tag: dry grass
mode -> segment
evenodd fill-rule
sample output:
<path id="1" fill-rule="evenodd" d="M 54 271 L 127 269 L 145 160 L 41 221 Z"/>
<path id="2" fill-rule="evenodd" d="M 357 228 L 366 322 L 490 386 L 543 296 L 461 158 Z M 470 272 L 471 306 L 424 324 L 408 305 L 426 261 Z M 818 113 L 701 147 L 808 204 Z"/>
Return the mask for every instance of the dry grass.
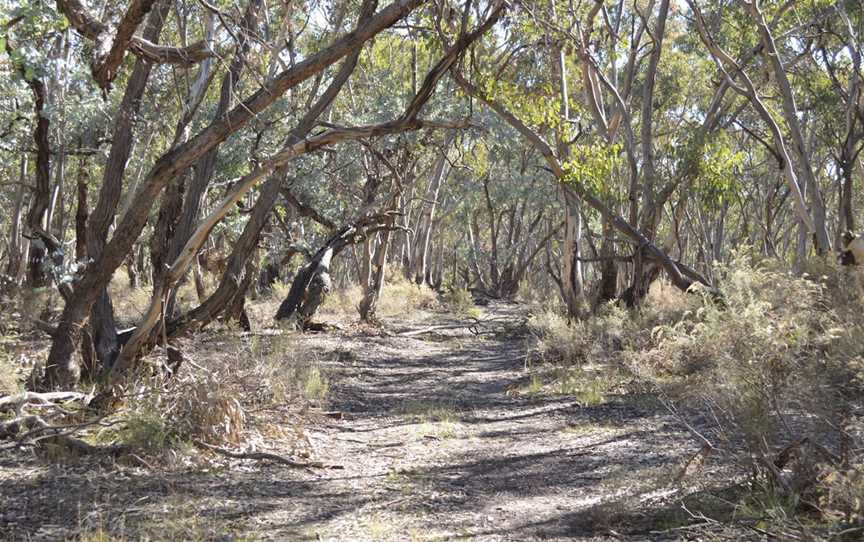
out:
<path id="1" fill-rule="evenodd" d="M 188 381 L 174 385 L 152 379 L 142 386 L 120 414 L 122 424 L 119 430 L 98 435 L 98 440 L 118 440 L 136 450 L 153 455 L 162 455 L 174 451 L 189 451 L 193 442 L 199 440 L 214 444 L 238 444 L 242 439 L 246 429 L 247 414 L 230 383 L 211 375 L 196 381 Z"/>
<path id="2" fill-rule="evenodd" d="M 461 427 L 458 414 L 452 405 L 436 402 L 419 400 L 405 402 L 397 409 L 398 413 L 404 416 L 417 425 L 416 429 L 418 434 L 421 438 L 426 437 L 441 439 L 455 438 L 459 434 Z"/>
<path id="3" fill-rule="evenodd" d="M 864 496 L 862 442 L 864 422 L 852 413 L 860 409 L 861 383 L 864 370 L 864 313 L 858 291 L 845 271 L 824 263 L 812 264 L 805 275 L 798 278 L 770 264 L 752 260 L 742 255 L 718 270 L 722 305 L 696 295 L 685 295 L 660 282 L 638 311 L 605 305 L 591 320 L 569 323 L 555 311 L 541 311 L 528 323 L 535 336 L 535 359 L 555 364 L 560 392 L 583 396 L 585 402 L 603 401 L 607 379 L 585 374 L 585 369 L 601 365 L 627 373 L 640 389 L 654 389 L 673 412 L 746 472 L 756 473 L 748 497 L 740 503 L 741 513 L 767 515 L 782 522 L 801 512 L 805 502 L 821 502 L 819 517 L 842 523 L 843 527 L 864 526 L 859 509 Z M 771 467 L 781 451 L 793 449 L 792 458 L 778 467 Z M 538 392 L 548 385 L 539 378 L 528 388 Z"/>
<path id="4" fill-rule="evenodd" d="M 330 387 L 329 378 L 317 359 L 298 351 L 291 334 L 240 336 L 230 333 L 210 334 L 183 366 L 178 377 L 168 379 L 161 373 L 139 379 L 124 408 L 118 413 L 119 429 L 111 428 L 94 436 L 98 442 L 121 442 L 150 455 L 174 455 L 178 452 L 190 452 L 192 443 L 199 441 L 217 445 L 239 446 L 251 438 L 260 440 L 262 432 L 291 439 L 302 438 L 303 417 L 299 415 L 310 406 L 325 407 Z M 160 353 L 156 352 L 147 359 L 150 365 L 158 365 Z M 271 415 L 258 419 L 253 413 L 267 410 Z"/>
<path id="5" fill-rule="evenodd" d="M 395 273 L 385 284 L 381 296 L 378 302 L 376 314 L 379 318 L 401 318 L 416 311 L 436 308 L 438 304 L 436 293 L 424 285 L 420 286 L 411 283 Z M 318 318 L 325 320 L 334 320 L 343 322 L 356 321 L 359 317 L 358 308 L 363 296 L 362 288 L 358 285 L 353 285 L 346 288 L 338 289 L 330 293 L 318 311 Z M 282 301 L 287 295 L 291 285 L 276 283 L 273 287 L 269 296 L 255 303 L 254 312 L 265 318 L 271 318 Z"/>
<path id="6" fill-rule="evenodd" d="M 212 517 L 207 514 L 214 504 L 207 499 L 190 499 L 185 495 L 169 495 L 161 502 L 151 507 L 148 516 L 139 511 L 131 512 L 128 517 L 124 516 L 109 523 L 106 519 L 98 515 L 85 518 L 80 523 L 77 535 L 74 539 L 80 542 L 123 542 L 135 540 L 180 540 L 198 542 L 221 540 L 229 540 L 239 542 L 256 540 L 260 537 L 254 534 L 236 533 L 233 525 Z"/>
<path id="7" fill-rule="evenodd" d="M 478 318 L 480 311 L 476 306 L 472 295 L 467 289 L 461 288 L 454 288 L 447 291 L 444 296 L 444 303 L 447 309 L 454 314 Z"/>
<path id="8" fill-rule="evenodd" d="M 11 355 L 7 349 L 7 343 L 11 343 L 11 340 L 6 337 L 0 337 L 0 396 L 13 394 L 17 392 L 21 391 L 21 385 L 15 364 Z"/>
<path id="9" fill-rule="evenodd" d="M 823 433 L 824 423 L 812 418 L 837 419 L 843 402 L 837 380 L 845 377 L 860 360 L 864 339 L 858 337 L 864 319 L 849 312 L 848 305 L 837 299 L 838 289 L 831 286 L 829 275 L 799 278 L 766 266 L 754 265 L 742 258 L 722 270 L 725 307 L 709 303 L 667 321 L 649 320 L 650 334 L 642 333 L 623 359 L 630 369 L 659 386 L 678 401 L 718 409 L 718 419 L 729 434 L 716 434 L 716 438 L 735 440 L 732 435 L 743 439 L 739 444 L 753 454 L 760 448 L 783 445 L 782 433 L 790 433 L 789 423 L 797 425 L 793 431 L 815 436 Z M 853 354 L 858 351 L 857 363 Z"/>
<path id="10" fill-rule="evenodd" d="M 129 287 L 128 277 L 124 273 L 116 271 L 108 287 L 117 321 L 125 325 L 133 325 L 138 322 L 146 311 L 149 305 L 152 292 L 152 288 L 148 286 L 133 288 Z"/>
<path id="11" fill-rule="evenodd" d="M 108 288 L 111 297 L 116 319 L 124 325 L 133 325 L 138 322 L 148 308 L 152 293 L 152 286 L 146 285 L 131 289 L 126 272 L 117 270 L 113 276 Z M 179 309 L 184 312 L 189 310 L 198 305 L 199 301 L 193 280 L 190 275 L 188 280 L 184 281 L 177 290 L 176 299 Z M 205 291 L 209 294 L 215 290 L 218 280 L 213 274 L 203 272 Z"/>
<path id="12" fill-rule="evenodd" d="M 601 308 L 600 312 L 591 319 L 575 322 L 570 322 L 559 312 L 551 308 L 545 308 L 530 317 L 527 327 L 536 338 L 532 350 L 534 357 L 545 363 L 555 363 L 567 365 L 578 365 L 589 362 L 597 362 L 605 360 L 621 348 L 628 332 L 632 329 L 632 322 L 627 312 L 616 305 L 611 304 Z"/>

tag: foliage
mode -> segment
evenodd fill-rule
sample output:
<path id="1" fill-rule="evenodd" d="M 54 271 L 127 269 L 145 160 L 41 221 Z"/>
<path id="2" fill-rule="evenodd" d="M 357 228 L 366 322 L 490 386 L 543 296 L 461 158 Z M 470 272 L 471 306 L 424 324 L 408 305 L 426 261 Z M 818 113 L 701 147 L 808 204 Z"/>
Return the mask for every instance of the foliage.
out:
<path id="1" fill-rule="evenodd" d="M 694 184 L 702 206 L 714 210 L 720 209 L 724 203 L 729 203 L 741 188 L 738 180 L 745 155 L 743 151 L 735 151 L 721 138 L 717 138 L 702 149 L 702 156 L 698 157 L 698 175 Z"/>
<path id="2" fill-rule="evenodd" d="M 565 175 L 564 182 L 574 184 L 589 194 L 602 199 L 615 201 L 619 198 L 613 181 L 613 173 L 620 165 L 622 161 L 620 144 L 591 144 L 575 145 L 572 150 L 573 158 L 564 164 Z"/>
<path id="3" fill-rule="evenodd" d="M 860 455 L 842 456 L 853 466 L 844 470 L 836 446 L 850 422 L 849 399 L 861 391 L 864 318 L 860 310 L 861 297 L 849 290 L 849 276 L 835 267 L 822 264 L 813 267 L 820 272 L 798 278 L 768 262 L 755 261 L 742 252 L 720 270 L 723 304 L 693 301 L 666 287 L 654 290 L 641 310 L 632 313 L 610 306 L 588 322 L 571 323 L 551 312 L 541 312 L 529 322 L 537 338 L 535 349 L 541 360 L 562 365 L 561 387 L 577 394 L 593 380 L 582 368 L 577 373 L 567 367 L 607 363 L 631 373 L 640 385 L 656 389 L 672 412 L 729 458 L 756 475 L 750 492 L 740 504 L 740 513 L 764 514 L 768 508 L 777 512 L 776 520 L 791 520 L 805 500 L 822 499 L 827 519 L 858 522 L 857 500 L 861 485 L 857 469 L 864 459 Z M 780 467 L 780 477 L 765 464 L 790 448 L 795 459 Z"/>
<path id="4" fill-rule="evenodd" d="M 466 315 L 473 315 L 476 309 L 472 294 L 466 288 L 452 288 L 447 290 L 444 296 L 444 302 L 447 308 L 455 314 Z"/>

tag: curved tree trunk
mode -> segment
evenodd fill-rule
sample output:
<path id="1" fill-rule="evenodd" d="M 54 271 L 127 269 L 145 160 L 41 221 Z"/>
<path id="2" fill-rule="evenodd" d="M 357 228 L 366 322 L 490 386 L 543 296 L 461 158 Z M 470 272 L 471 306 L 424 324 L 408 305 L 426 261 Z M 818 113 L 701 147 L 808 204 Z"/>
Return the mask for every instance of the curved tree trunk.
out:
<path id="1" fill-rule="evenodd" d="M 74 365 L 72 358 L 82 325 L 86 320 L 92 306 L 109 282 L 113 273 L 122 263 L 143 230 L 153 204 L 165 185 L 209 151 L 245 125 L 251 118 L 271 105 L 286 92 L 349 54 L 377 34 L 406 16 L 420 4 L 422 0 L 397 0 L 378 12 L 354 31 L 343 35 L 328 46 L 270 79 L 256 92 L 225 115 L 202 130 L 186 143 L 163 154 L 155 163 L 138 188 L 133 203 L 116 228 L 113 236 L 100 257 L 86 271 L 77 286 L 72 297 L 67 301 L 53 337 L 52 346 L 48 358 L 47 366 L 69 367 Z M 50 383 L 55 386 L 67 386 L 74 382 L 74 374 L 63 369 L 61 377 Z"/>
<path id="2" fill-rule="evenodd" d="M 87 257 L 91 260 L 98 260 L 102 254 L 106 244 L 110 226 L 113 222 L 120 201 L 125 170 L 134 144 L 134 127 L 152 67 L 151 63 L 139 59 L 135 63 L 114 121 L 114 129 L 110 151 L 105 167 L 98 201 L 87 222 Z M 114 313 L 106 282 L 99 290 L 98 297 L 90 311 L 90 335 L 98 371 L 110 369 L 120 350 Z M 149 14 L 143 34 L 144 38 L 157 43 L 171 4 L 164 0 Z"/>

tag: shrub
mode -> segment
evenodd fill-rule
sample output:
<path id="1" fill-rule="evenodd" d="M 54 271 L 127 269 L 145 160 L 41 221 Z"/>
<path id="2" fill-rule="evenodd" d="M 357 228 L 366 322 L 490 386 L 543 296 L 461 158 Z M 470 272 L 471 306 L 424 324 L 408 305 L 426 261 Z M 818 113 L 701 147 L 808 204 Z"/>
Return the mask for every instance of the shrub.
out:
<path id="1" fill-rule="evenodd" d="M 476 316 L 476 306 L 472 295 L 466 288 L 453 288 L 446 291 L 444 298 L 444 302 L 448 309 L 455 314 L 471 316 Z"/>
<path id="2" fill-rule="evenodd" d="M 119 435 L 121 440 L 132 447 L 153 453 L 185 446 L 196 439 L 213 444 L 238 443 L 246 426 L 246 414 L 231 387 L 219 379 L 210 376 L 196 381 L 190 380 L 177 387 L 158 389 L 151 388 L 132 401 L 124 415 L 124 426 Z"/>
<path id="3" fill-rule="evenodd" d="M 377 310 L 378 315 L 384 317 L 403 317 L 411 312 L 436 308 L 438 304 L 437 294 L 425 284 L 419 285 L 413 283 L 399 275 L 395 275 L 391 281 L 385 282 Z"/>
<path id="4" fill-rule="evenodd" d="M 740 255 L 717 269 L 718 285 L 724 297 L 721 304 L 694 294 L 683 295 L 662 282 L 655 286 L 641 307 L 631 312 L 610 304 L 588 321 L 569 322 L 556 311 L 541 311 L 529 320 L 538 359 L 565 365 L 600 364 L 614 366 L 633 374 L 636 386 L 655 390 L 667 407 L 745 472 L 753 473 L 750 493 L 741 504 L 741 509 L 759 509 L 769 517 L 782 518 L 791 509 L 820 501 L 823 515 L 829 511 L 847 522 L 860 522 L 860 504 L 863 497 L 861 443 L 848 443 L 852 435 L 864 435 L 852 413 L 858 408 L 864 363 L 864 314 L 861 300 L 846 271 L 825 263 L 810 263 L 804 276 L 795 276 L 772 265 Z M 578 371 L 561 381 L 562 391 L 601 396 Z"/>
<path id="5" fill-rule="evenodd" d="M 528 329 L 535 338 L 533 349 L 534 357 L 543 362 L 571 364 L 582 364 L 588 361 L 597 362 L 609 362 L 622 347 L 627 331 L 634 328 L 627 311 L 612 303 L 601 307 L 596 315 L 590 319 L 578 321 L 570 321 L 557 310 L 550 308 L 546 308 L 531 316 L 528 321 Z"/>
<path id="6" fill-rule="evenodd" d="M 836 469 L 844 459 L 858 464 L 856 457 L 844 457 L 839 445 L 846 437 L 851 407 L 848 399 L 859 394 L 862 361 L 864 321 L 859 300 L 848 295 L 848 283 L 841 270 L 822 264 L 818 275 L 794 276 L 769 264 L 738 257 L 718 273 L 725 303 L 721 306 L 706 299 L 704 305 L 665 322 L 658 322 L 624 356 L 626 365 L 658 388 L 679 414 L 743 468 L 755 474 L 746 505 L 780 521 L 786 511 L 817 499 L 821 493 L 849 518 L 851 513 L 847 496 L 854 492 L 856 478 L 837 474 L 836 483 L 822 482 L 828 465 Z"/>
<path id="7" fill-rule="evenodd" d="M 185 436 L 177 431 L 171 424 L 169 418 L 158 410 L 158 402 L 138 404 L 124 415 L 124 424 L 118 435 L 121 441 L 132 448 L 151 453 L 160 453 L 168 449 L 174 448 L 187 440 Z"/>
<path id="8" fill-rule="evenodd" d="M 798 430 L 820 431 L 821 423 L 808 423 L 799 413 L 821 413 L 826 405 L 833 404 L 831 380 L 846 364 L 831 354 L 838 343 L 838 315 L 826 306 L 825 287 L 818 282 L 750 263 L 742 257 L 721 270 L 724 307 L 707 301 L 699 309 L 682 313 L 679 318 L 655 325 L 626 356 L 629 366 L 659 384 L 670 384 L 676 400 L 718 409 L 718 419 L 754 453 L 753 447 L 763 446 L 767 436 L 776 436 L 789 416 L 797 416 L 796 423 L 808 425 Z"/>

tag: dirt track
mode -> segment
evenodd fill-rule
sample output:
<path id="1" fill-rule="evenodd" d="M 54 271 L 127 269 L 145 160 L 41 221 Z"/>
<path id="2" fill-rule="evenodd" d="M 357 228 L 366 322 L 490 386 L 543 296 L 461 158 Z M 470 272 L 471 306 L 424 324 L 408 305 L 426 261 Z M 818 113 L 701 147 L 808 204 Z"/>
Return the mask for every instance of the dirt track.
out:
<path id="1" fill-rule="evenodd" d="M 94 527 L 133 538 L 171 538 L 305 540 L 403 540 L 664 539 L 681 537 L 680 507 L 675 503 L 683 490 L 673 482 L 687 456 L 697 450 L 692 439 L 652 401 L 634 396 L 610 396 L 601 404 L 587 407 L 572 397 L 521 393 L 529 380 L 524 369 L 526 342 L 520 332 L 518 307 L 498 306 L 486 310 L 478 329 L 442 314 L 412 325 L 391 323 L 382 335 L 343 332 L 300 337 L 303 346 L 322 353 L 333 384 L 331 409 L 342 417 L 322 417 L 306 431 L 318 459 L 345 468 L 307 471 L 251 461 L 232 461 L 229 466 L 209 472 L 191 470 L 155 476 L 139 468 L 100 471 L 81 466 L 51 467 L 35 458 L 23 464 L 18 456 L 4 451 L 0 459 L 0 533 L 9 538 L 52 539 L 90 531 Z"/>

